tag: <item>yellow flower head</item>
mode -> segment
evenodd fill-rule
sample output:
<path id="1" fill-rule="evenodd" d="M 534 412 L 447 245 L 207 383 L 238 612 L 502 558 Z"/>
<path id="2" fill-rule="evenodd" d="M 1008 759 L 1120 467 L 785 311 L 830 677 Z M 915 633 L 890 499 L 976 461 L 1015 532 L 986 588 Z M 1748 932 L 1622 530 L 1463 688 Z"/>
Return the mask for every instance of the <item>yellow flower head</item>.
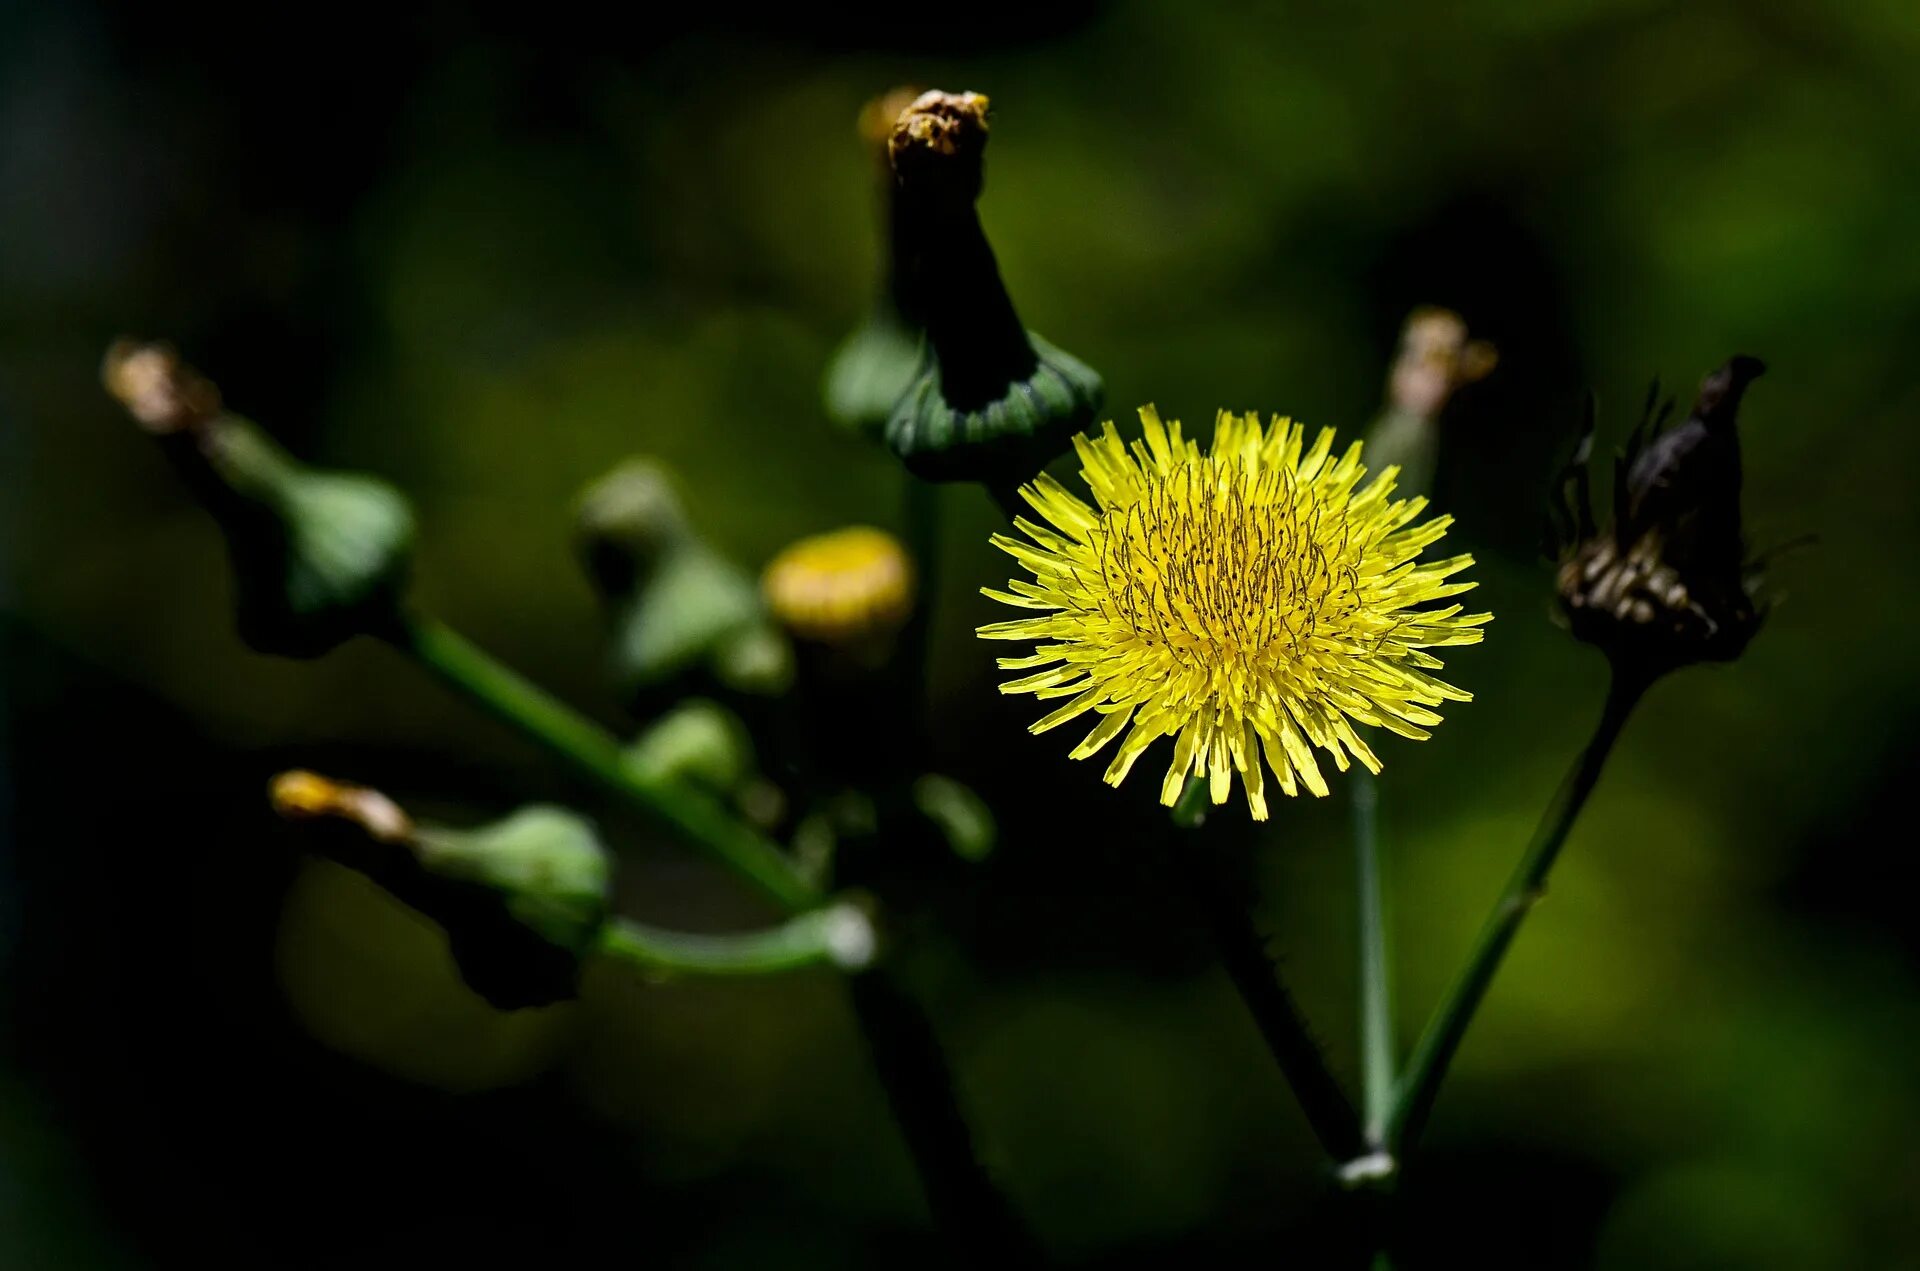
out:
<path id="1" fill-rule="evenodd" d="M 1044 473 L 1020 494 L 1054 528 L 1016 519 L 1030 543 L 999 534 L 992 541 L 1035 575 L 985 595 L 1041 615 L 980 627 L 982 638 L 1042 641 L 1031 656 L 999 659 L 1001 669 L 1035 672 L 1001 686 L 1002 692 L 1070 699 L 1030 728 L 1038 734 L 1093 710 L 1100 720 L 1071 754 L 1085 759 L 1125 733 L 1104 779 L 1118 786 L 1144 751 L 1163 735 L 1177 738 L 1161 801 L 1174 804 L 1190 772 L 1208 776 L 1213 803 L 1225 803 L 1237 770 L 1256 821 L 1267 817 L 1262 754 L 1285 794 L 1329 792 L 1311 747 L 1325 749 L 1342 772 L 1352 756 L 1376 773 L 1381 764 L 1353 727 L 1355 721 L 1419 739 L 1441 718 L 1429 708 L 1470 695 L 1427 674 L 1443 665 L 1425 649 L 1477 643 L 1491 614 L 1464 615 L 1458 605 L 1430 607 L 1476 584 L 1446 581 L 1472 564 L 1468 555 L 1417 564 L 1419 553 L 1444 535 L 1451 517 L 1415 524 L 1427 500 L 1391 498 L 1397 469 L 1387 468 L 1356 493 L 1363 474 L 1358 441 L 1335 461 L 1330 428 L 1306 448 L 1304 429 L 1288 420 L 1220 413 L 1209 453 L 1146 405 L 1140 411 L 1145 437 L 1128 447 L 1109 421 L 1101 435 L 1075 439 L 1093 508 Z"/>

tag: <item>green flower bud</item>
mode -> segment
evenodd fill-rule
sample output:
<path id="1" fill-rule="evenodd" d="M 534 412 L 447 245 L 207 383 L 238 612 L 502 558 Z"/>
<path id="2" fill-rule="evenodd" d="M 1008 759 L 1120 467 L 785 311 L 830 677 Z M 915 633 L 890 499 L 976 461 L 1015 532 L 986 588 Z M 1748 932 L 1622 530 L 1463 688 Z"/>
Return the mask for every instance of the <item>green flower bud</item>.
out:
<path id="1" fill-rule="evenodd" d="M 742 790 L 755 774 L 754 746 L 745 724 L 734 714 L 711 700 L 695 699 L 682 703 L 648 727 L 626 751 L 624 760 L 632 770 L 652 780 L 689 782 L 717 795 L 730 796 Z"/>
<path id="2" fill-rule="evenodd" d="M 580 555 L 607 608 L 613 628 L 615 673 L 625 691 L 635 694 L 701 671 L 724 687 L 752 693 L 778 693 L 791 678 L 791 653 L 783 637 L 766 616 L 754 579 L 692 531 L 666 470 L 649 460 L 635 458 L 596 482 L 582 495 L 577 522 Z"/>
<path id="3" fill-rule="evenodd" d="M 916 780 L 912 790 L 913 803 L 922 816 L 935 827 L 956 855 L 969 862 L 981 861 L 992 852 L 997 836 L 997 828 L 991 810 L 975 791 L 957 780 L 938 774 L 927 774 Z"/>
<path id="4" fill-rule="evenodd" d="M 417 824 L 380 792 L 335 782 L 308 772 L 288 772 L 274 780 L 271 801 L 284 818 L 312 826 L 316 850 L 369 877 L 444 928 L 452 954 L 466 983 L 496 1008 L 507 1010 L 547 1005 L 576 996 L 582 962 L 597 946 L 609 913 L 610 875 L 608 859 L 591 826 L 577 815 L 556 807 L 531 806 L 489 826 L 467 831 Z"/>
<path id="5" fill-rule="evenodd" d="M 120 341 L 109 351 L 102 374 L 108 389 L 161 445 L 195 494 L 222 527 L 234 572 L 238 631 L 244 641 L 257 652 L 305 659 L 322 655 L 354 635 L 384 632 L 392 626 L 409 571 L 413 536 L 413 516 L 404 498 L 387 483 L 365 476 L 313 470 L 292 459 L 253 424 L 220 408 L 217 391 L 165 346 Z"/>
<path id="6" fill-rule="evenodd" d="M 928 92 L 897 118 L 889 143 L 898 213 L 895 254 L 909 313 L 918 317 L 927 332 L 920 368 L 886 424 L 887 444 L 914 475 L 933 481 L 973 480 L 1002 491 L 1030 478 L 1092 421 L 1104 394 L 1100 375 L 1023 327 L 1002 282 L 974 205 L 982 189 L 987 99 L 977 94 Z"/>

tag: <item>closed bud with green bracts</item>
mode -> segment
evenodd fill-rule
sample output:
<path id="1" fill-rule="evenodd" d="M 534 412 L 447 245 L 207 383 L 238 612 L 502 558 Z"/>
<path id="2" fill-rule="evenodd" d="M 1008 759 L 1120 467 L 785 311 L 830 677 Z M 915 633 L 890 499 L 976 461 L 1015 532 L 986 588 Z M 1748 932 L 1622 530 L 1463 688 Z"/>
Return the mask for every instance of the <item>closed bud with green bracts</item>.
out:
<path id="1" fill-rule="evenodd" d="M 666 470 L 652 461 L 635 458 L 591 485 L 579 503 L 577 538 L 580 556 L 604 603 L 613 627 L 615 674 L 623 689 L 635 695 L 701 672 L 726 689 L 757 694 L 780 693 L 791 680 L 793 658 L 785 640 L 767 616 L 752 578 L 693 531 Z"/>
<path id="2" fill-rule="evenodd" d="M 488 826 L 466 831 L 418 824 L 381 793 L 298 771 L 281 774 L 272 785 L 272 803 L 281 817 L 309 826 L 313 850 L 364 874 L 445 929 L 453 957 L 466 984 L 498 1009 L 508 1010 L 547 1005 L 576 996 L 582 961 L 596 948 L 609 914 L 610 867 L 590 823 L 563 808 L 533 805 Z"/>
<path id="3" fill-rule="evenodd" d="M 925 774 L 914 783 L 911 793 L 914 806 L 944 839 L 955 855 L 971 863 L 983 860 L 991 853 L 997 838 L 997 827 L 991 810 L 975 791 L 956 779 L 938 774 Z"/>
<path id="4" fill-rule="evenodd" d="M 886 425 L 887 444 L 915 476 L 934 481 L 976 480 L 997 491 L 1009 491 L 1067 448 L 1069 439 L 1091 422 L 1104 394 L 1101 377 L 1084 364 L 1025 329 L 1003 285 L 974 205 L 983 185 L 983 155 L 987 137 L 987 98 L 978 94 L 928 92 L 897 117 L 889 142 L 897 217 L 895 256 L 907 312 L 916 315 L 927 332 L 921 365 Z"/>
<path id="5" fill-rule="evenodd" d="M 684 782 L 729 799 L 744 790 L 757 773 L 753 741 L 744 722 L 720 704 L 703 698 L 684 701 L 648 726 L 626 750 L 623 761 L 635 772 L 650 780 Z"/>
<path id="6" fill-rule="evenodd" d="M 894 407 L 919 370 L 923 329 L 905 285 L 905 272 L 901 264 L 902 216 L 893 178 L 889 144 L 896 121 L 920 94 L 916 88 L 897 88 L 867 103 L 859 117 L 859 137 L 875 158 L 885 234 L 881 252 L 879 293 L 868 316 L 842 343 L 829 364 L 824 381 L 824 400 L 829 419 L 843 428 L 876 441 L 883 440 L 884 429 Z"/>
<path id="7" fill-rule="evenodd" d="M 1742 469 L 1736 414 L 1746 387 L 1766 370 L 1758 359 L 1737 355 L 1704 379 L 1694 408 L 1679 426 L 1666 428 L 1674 403 L 1659 404 L 1657 386 L 1615 469 L 1612 525 L 1597 529 L 1590 505 L 1589 463 L 1593 424 L 1561 478 L 1559 596 L 1575 637 L 1599 647 L 1617 666 L 1647 678 L 1700 661 L 1732 661 L 1743 652 L 1765 618 L 1765 606 L 1758 597 L 1759 567 L 1747 553 L 1741 508 Z"/>
<path id="8" fill-rule="evenodd" d="M 392 629 L 410 568 L 414 520 L 405 499 L 389 485 L 367 476 L 312 470 L 292 459 L 251 422 L 221 409 L 218 392 L 165 346 L 120 341 L 109 351 L 102 371 L 106 387 L 157 440 L 195 494 L 222 527 L 233 566 L 238 630 L 245 643 L 261 653 L 303 658 L 322 655 L 356 634 L 382 634 Z"/>

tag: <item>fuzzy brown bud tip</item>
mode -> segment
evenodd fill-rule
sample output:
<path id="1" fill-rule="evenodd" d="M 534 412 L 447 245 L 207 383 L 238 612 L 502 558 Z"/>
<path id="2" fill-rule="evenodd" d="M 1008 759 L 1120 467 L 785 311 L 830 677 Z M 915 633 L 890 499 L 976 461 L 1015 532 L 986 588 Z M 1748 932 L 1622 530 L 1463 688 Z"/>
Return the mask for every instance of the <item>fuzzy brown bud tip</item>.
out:
<path id="1" fill-rule="evenodd" d="M 895 127 L 901 116 L 923 96 L 923 90 L 910 86 L 899 86 L 873 98 L 864 104 L 858 117 L 857 127 L 861 139 L 884 155 L 888 154 Z"/>
<path id="2" fill-rule="evenodd" d="M 221 400 L 217 387 L 184 362 L 171 345 L 120 339 L 109 348 L 102 364 L 102 383 L 145 430 L 160 436 L 198 428 L 220 414 Z"/>
<path id="3" fill-rule="evenodd" d="M 306 770 L 293 770 L 275 777 L 269 793 L 275 813 L 290 821 L 338 820 L 352 823 L 378 842 L 404 843 L 412 837 L 414 825 L 406 813 L 387 796 L 373 789 L 341 783 Z"/>
<path id="4" fill-rule="evenodd" d="M 967 171 L 976 172 L 987 140 L 988 97 L 971 91 L 955 94 L 933 90 L 922 94 L 895 118 L 888 142 L 889 155 L 896 173 L 906 180 L 923 167 L 930 171 L 963 163 Z"/>
<path id="5" fill-rule="evenodd" d="M 1424 307 L 1414 310 L 1407 320 L 1389 384 L 1390 405 L 1396 410 L 1427 419 L 1436 417 L 1457 388 L 1485 377 L 1497 364 L 1497 350 L 1485 340 L 1469 340 L 1467 325 L 1459 315 L 1444 308 Z"/>

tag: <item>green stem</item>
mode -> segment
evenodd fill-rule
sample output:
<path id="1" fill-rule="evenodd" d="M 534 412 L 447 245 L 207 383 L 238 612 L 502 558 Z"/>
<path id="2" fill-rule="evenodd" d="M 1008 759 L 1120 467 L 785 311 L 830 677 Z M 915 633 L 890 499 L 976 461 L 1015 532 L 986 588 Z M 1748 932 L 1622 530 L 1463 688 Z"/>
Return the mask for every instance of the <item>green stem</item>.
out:
<path id="1" fill-rule="evenodd" d="M 674 780 L 648 776 L 627 766 L 616 738 L 433 618 L 407 615 L 392 638 L 394 643 L 446 683 L 495 717 L 519 729 L 598 784 L 645 809 L 758 888 L 787 911 L 795 912 L 815 906 L 822 897 L 779 848 L 733 817 L 722 805 Z"/>
<path id="2" fill-rule="evenodd" d="M 1404 1156 L 1417 1144 L 1449 1066 L 1506 953 L 1525 918 L 1544 893 L 1549 872 L 1596 783 L 1629 715 L 1651 682 L 1648 678 L 1615 669 L 1600 719 L 1589 742 L 1559 788 L 1481 932 L 1471 956 L 1422 1035 L 1397 1094 L 1388 1128 L 1390 1137 Z"/>
<path id="3" fill-rule="evenodd" d="M 632 772 L 613 737 L 437 621 L 409 616 L 392 638 L 395 644 L 486 711 L 532 737 L 597 783 L 652 812 L 756 885 L 789 912 L 807 911 L 822 899 L 780 850 L 733 819 L 723 808 L 675 783 Z M 945 1060 L 929 1025 L 909 998 L 879 971 L 850 977 L 850 991 L 881 1080 L 927 1190 L 930 1206 L 951 1236 L 980 1256 L 1004 1266 L 1038 1265 L 1030 1237 L 978 1162 Z M 664 932 L 617 920 L 602 939 L 602 952 L 654 969 L 713 973 L 748 973 L 750 936 L 706 937 Z M 804 913 L 794 922 L 761 936 L 754 972 L 797 950 L 782 943 L 808 934 L 807 920 L 817 915 Z M 823 922 L 836 914 L 829 909 L 816 916 Z"/>
<path id="4" fill-rule="evenodd" d="M 865 916 L 852 907 L 839 905 L 810 910 L 774 927 L 757 931 L 721 934 L 697 934 L 664 929 L 618 917 L 603 927 L 598 946 L 602 954 L 646 971 L 701 976 L 757 976 L 821 965 L 843 970 L 856 970 L 866 965 L 872 954 L 872 935 Z"/>
<path id="5" fill-rule="evenodd" d="M 1378 786 L 1372 773 L 1363 768 L 1354 771 L 1351 788 L 1357 895 L 1359 1020 L 1363 1081 L 1362 1105 L 1366 1138 L 1375 1147 L 1383 1146 L 1394 1093 L 1395 1067 L 1389 939 L 1386 915 L 1384 863 L 1378 833 Z"/>
<path id="6" fill-rule="evenodd" d="M 1240 898 L 1218 877 L 1201 844 L 1194 843 L 1174 865 L 1216 941 L 1225 970 L 1244 1001 L 1284 1078 L 1290 1085 L 1323 1149 L 1335 1162 L 1344 1164 L 1368 1153 L 1368 1147 L 1352 1103 L 1331 1072 L 1298 1007 Z M 1175 808 L 1175 819 L 1181 824 L 1197 824 L 1201 796 L 1194 791 L 1204 783 L 1193 777 Z"/>

